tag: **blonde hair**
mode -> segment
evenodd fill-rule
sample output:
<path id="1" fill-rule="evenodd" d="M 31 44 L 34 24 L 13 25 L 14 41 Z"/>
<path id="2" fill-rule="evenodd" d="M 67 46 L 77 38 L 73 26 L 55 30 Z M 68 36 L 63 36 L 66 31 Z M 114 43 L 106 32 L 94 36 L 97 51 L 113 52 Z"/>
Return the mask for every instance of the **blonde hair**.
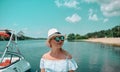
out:
<path id="1" fill-rule="evenodd" d="M 51 39 L 47 39 L 46 44 L 47 46 L 51 48 L 52 47 L 50 43 Z"/>

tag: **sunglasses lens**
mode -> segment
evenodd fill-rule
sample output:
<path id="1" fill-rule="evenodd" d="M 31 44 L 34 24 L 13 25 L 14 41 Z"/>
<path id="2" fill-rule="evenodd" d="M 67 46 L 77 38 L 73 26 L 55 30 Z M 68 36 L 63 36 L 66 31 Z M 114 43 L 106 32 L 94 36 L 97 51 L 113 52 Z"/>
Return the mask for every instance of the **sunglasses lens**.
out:
<path id="1" fill-rule="evenodd" d="M 59 40 L 59 37 L 55 37 L 54 40 L 57 42 L 59 42 L 60 38 Z"/>
<path id="2" fill-rule="evenodd" d="M 63 42 L 64 40 L 64 36 L 61 36 L 60 38 Z"/>

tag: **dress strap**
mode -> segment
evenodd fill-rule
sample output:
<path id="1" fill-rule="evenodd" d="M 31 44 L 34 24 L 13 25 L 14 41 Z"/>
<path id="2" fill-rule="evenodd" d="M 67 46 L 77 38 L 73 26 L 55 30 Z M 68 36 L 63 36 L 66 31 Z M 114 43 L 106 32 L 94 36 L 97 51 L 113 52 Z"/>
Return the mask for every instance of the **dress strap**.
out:
<path id="1" fill-rule="evenodd" d="M 69 71 L 69 63 L 68 59 L 69 59 L 68 55 L 66 55 L 66 62 L 67 66 L 66 64 L 66 70 Z"/>

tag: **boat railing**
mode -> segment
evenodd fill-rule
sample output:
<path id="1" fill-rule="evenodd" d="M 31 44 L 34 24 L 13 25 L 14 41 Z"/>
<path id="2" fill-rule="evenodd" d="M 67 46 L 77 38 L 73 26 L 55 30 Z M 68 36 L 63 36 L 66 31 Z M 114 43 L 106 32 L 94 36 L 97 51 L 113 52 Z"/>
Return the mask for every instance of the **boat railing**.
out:
<path id="1" fill-rule="evenodd" d="M 6 44 L 6 46 L 4 46 L 4 44 L 3 45 L 1 49 L 5 48 L 4 49 L 4 51 L 0 52 L 0 72 L 26 72 L 30 70 L 31 68 L 30 64 L 24 57 L 20 52 L 18 47 L 17 44 L 17 38 L 20 38 L 17 36 L 19 35 L 14 32 L 16 31 L 8 30 L 0 30 L 0 40 L 6 40 L 1 43 L 4 43 Z M 7 44 L 5 43 L 7 42 Z"/>
<path id="2" fill-rule="evenodd" d="M 6 55 L 10 55 L 5 57 L 4 58 L 2 62 L 1 64 L 0 62 L 0 69 L 3 69 L 10 66 L 11 65 L 15 64 L 17 62 L 22 59 L 24 59 L 24 57 L 23 57 L 17 53 L 13 52 L 6 52 Z"/>
<path id="3" fill-rule="evenodd" d="M 9 50 L 11 42 L 13 45 L 14 43 L 15 48 L 17 48 L 18 53 L 21 54 L 18 48 L 17 47 L 17 35 L 15 35 L 15 31 L 9 30 L 0 30 L 0 31 L 4 31 L 9 34 L 10 38 L 9 36 L 9 40 L 2 55 L 0 61 L 1 64 L 4 58 L 6 53 L 10 53 Z M 12 52 L 11 51 L 11 53 L 12 53 Z"/>

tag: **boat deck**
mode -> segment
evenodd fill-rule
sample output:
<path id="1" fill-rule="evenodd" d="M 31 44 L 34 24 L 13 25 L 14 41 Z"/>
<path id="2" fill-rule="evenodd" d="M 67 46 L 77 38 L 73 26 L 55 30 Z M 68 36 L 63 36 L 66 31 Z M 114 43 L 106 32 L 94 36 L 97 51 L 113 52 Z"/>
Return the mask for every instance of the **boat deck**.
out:
<path id="1" fill-rule="evenodd" d="M 9 57 L 5 57 L 1 63 L 0 64 L 0 68 L 7 66 L 17 61 L 18 60 L 20 59 L 17 57 L 13 57 L 11 61 Z M 1 61 L 1 57 L 0 59 Z"/>

